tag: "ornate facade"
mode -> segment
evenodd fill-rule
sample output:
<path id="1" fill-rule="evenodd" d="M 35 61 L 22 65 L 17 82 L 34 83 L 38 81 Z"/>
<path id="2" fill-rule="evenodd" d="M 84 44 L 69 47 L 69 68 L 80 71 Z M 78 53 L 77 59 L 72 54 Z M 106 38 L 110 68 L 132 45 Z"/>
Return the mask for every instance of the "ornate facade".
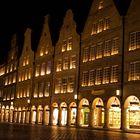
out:
<path id="1" fill-rule="evenodd" d="M 28 28 L 25 33 L 23 50 L 18 63 L 17 54 L 17 47 L 15 38 L 13 39 L 11 48 L 15 51 L 10 51 L 7 63 L 0 66 L 0 106 L 1 108 L 0 121 L 23 123 L 35 123 L 48 125 L 71 126 L 90 127 L 95 128 L 120 129 L 124 130 L 129 129 L 140 129 L 140 90 L 139 86 L 140 82 L 140 24 L 139 8 L 140 2 L 139 0 L 132 1 L 129 8 L 126 16 L 120 16 L 118 11 L 112 0 L 94 0 L 85 24 L 83 31 L 80 36 L 76 31 L 76 24 L 74 20 L 72 11 L 68 10 L 65 15 L 61 29 L 60 28 L 59 38 L 54 48 L 53 46 L 49 26 L 49 16 L 45 16 L 43 28 L 39 43 L 35 55 L 31 48 L 31 29 Z"/>

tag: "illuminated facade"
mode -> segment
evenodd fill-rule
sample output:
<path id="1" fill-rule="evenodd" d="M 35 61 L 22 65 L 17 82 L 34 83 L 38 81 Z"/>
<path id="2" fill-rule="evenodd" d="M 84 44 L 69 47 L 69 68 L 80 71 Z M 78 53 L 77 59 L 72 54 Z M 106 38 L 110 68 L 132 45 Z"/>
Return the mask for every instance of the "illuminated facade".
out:
<path id="1" fill-rule="evenodd" d="M 16 91 L 14 105 L 14 117 L 13 122 L 24 123 L 29 123 L 31 114 L 29 110 L 29 107 L 28 102 L 32 96 L 33 88 L 33 80 L 34 64 L 33 66 L 34 58 L 34 52 L 32 51 L 31 44 L 31 29 L 27 28 L 24 34 L 24 42 L 22 51 L 21 55 L 19 59 L 18 71 L 17 80 Z"/>
<path id="2" fill-rule="evenodd" d="M 58 124 L 62 126 L 69 125 L 76 125 L 76 117 L 77 111 L 76 106 L 77 108 L 77 102 L 74 97 L 77 96 L 78 79 L 79 61 L 79 55 L 80 43 L 79 45 L 80 38 L 76 31 L 76 24 L 73 19 L 73 14 L 71 10 L 68 10 L 64 18 L 62 27 L 61 27 L 58 41 L 55 46 L 54 63 L 53 84 L 54 84 L 52 92 L 52 117 L 51 121 L 52 125 L 54 125 Z"/>
<path id="3" fill-rule="evenodd" d="M 24 41 L 23 50 L 18 63 L 16 52 L 17 52 L 16 37 L 13 39 L 12 48 L 9 54 L 8 61 L 4 65 L 0 65 L 0 107 L 1 111 L 0 116 L 0 121 L 10 122 L 25 123 L 66 126 L 74 126 L 98 128 L 119 129 L 128 130 L 135 129 L 140 129 L 140 76 L 140 30 L 139 9 L 140 1 L 136 0 L 131 2 L 128 12 L 126 16 L 120 16 L 112 0 L 94 0 L 85 24 L 81 37 L 76 31 L 76 24 L 73 18 L 73 14 L 71 10 L 67 11 L 60 29 L 59 38 L 55 46 L 53 48 L 49 27 L 49 16 L 46 16 L 44 20 L 43 29 L 35 55 L 31 48 L 31 29 L 27 29 L 24 35 L 25 36 Z M 18 65 L 18 69 L 13 66 Z"/>
<path id="4" fill-rule="evenodd" d="M 53 69 L 52 71 L 53 65 L 53 60 L 54 48 L 52 45 L 52 43 L 49 28 L 49 16 L 46 16 L 44 20 L 43 30 L 42 31 L 41 36 L 35 57 L 34 75 L 33 86 L 34 89 L 31 102 L 31 114 L 32 112 L 31 119 L 31 123 L 42 123 L 48 125 L 50 122 L 50 107 L 51 101 L 50 99 L 51 95 L 52 79 L 52 75 Z"/>

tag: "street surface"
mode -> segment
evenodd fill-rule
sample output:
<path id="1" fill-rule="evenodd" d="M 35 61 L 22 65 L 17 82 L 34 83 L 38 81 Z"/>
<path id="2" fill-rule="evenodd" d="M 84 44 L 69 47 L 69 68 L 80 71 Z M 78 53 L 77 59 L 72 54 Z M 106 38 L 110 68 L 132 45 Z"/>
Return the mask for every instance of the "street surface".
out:
<path id="1" fill-rule="evenodd" d="M 110 131 L 97 130 L 89 129 L 75 128 L 71 128 L 52 126 L 53 127 L 49 126 L 37 125 L 16 124 L 0 123 L 0 140 L 140 140 L 140 134 L 126 133 Z"/>

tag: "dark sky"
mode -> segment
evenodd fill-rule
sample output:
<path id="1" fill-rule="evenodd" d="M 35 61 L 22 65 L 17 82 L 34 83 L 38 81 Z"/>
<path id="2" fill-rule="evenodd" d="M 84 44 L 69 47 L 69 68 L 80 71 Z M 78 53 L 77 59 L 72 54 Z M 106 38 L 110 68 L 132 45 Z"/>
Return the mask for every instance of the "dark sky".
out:
<path id="1" fill-rule="evenodd" d="M 44 17 L 45 15 L 50 14 L 51 20 L 50 25 L 53 43 L 54 44 L 55 44 L 58 38 L 59 32 L 60 27 L 61 27 L 66 10 L 70 8 L 73 12 L 74 14 L 74 18 L 77 24 L 77 30 L 80 34 L 84 26 L 91 5 L 93 0 L 42 0 L 44 1 L 38 0 L 31 1 L 21 0 L 17 1 L 11 0 L 13 1 L 4 0 L 2 4 L 0 1 L 0 63 L 1 63 L 6 59 L 7 55 L 7 53 L 10 47 L 10 43 L 12 34 L 16 33 L 18 34 L 19 46 L 20 51 L 22 50 L 23 42 L 23 35 L 27 27 L 30 27 L 32 30 L 32 38 L 33 42 L 32 44 L 32 48 L 35 52 L 37 46 L 40 35 L 42 29 Z M 122 12 L 124 9 L 124 5 L 121 3 L 129 3 L 127 2 L 131 0 L 114 0 L 116 4 L 119 9 L 123 9 Z"/>

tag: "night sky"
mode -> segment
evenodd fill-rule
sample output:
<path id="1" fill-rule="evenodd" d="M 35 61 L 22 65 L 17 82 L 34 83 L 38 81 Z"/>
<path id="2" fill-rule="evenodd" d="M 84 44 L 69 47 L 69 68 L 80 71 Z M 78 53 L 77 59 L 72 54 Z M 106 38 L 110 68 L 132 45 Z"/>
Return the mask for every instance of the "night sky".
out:
<path id="1" fill-rule="evenodd" d="M 39 0 L 29 1 L 23 0 L 25 1 L 18 0 L 20 1 L 16 1 L 12 0 L 10 2 L 6 0 L 2 2 L 4 3 L 0 3 L 0 63 L 3 63 L 6 59 L 8 50 L 10 49 L 11 38 L 12 34 L 17 33 L 18 37 L 19 51 L 21 52 L 23 45 L 23 36 L 25 31 L 28 26 L 32 29 L 32 48 L 35 52 L 36 50 L 42 29 L 44 18 L 45 15 L 49 14 L 50 16 L 50 26 L 53 44 L 54 46 L 57 41 L 59 33 L 59 30 L 62 25 L 63 20 L 65 13 L 68 9 L 72 9 L 72 10 L 74 14 L 74 20 L 76 21 L 77 25 L 77 31 L 78 33 L 82 32 L 83 28 L 91 6 L 93 0 L 45 0 L 43 1 Z M 131 0 L 114 0 L 118 9 L 119 9 L 120 13 L 121 14 L 125 14 L 125 12 L 129 4 Z"/>

